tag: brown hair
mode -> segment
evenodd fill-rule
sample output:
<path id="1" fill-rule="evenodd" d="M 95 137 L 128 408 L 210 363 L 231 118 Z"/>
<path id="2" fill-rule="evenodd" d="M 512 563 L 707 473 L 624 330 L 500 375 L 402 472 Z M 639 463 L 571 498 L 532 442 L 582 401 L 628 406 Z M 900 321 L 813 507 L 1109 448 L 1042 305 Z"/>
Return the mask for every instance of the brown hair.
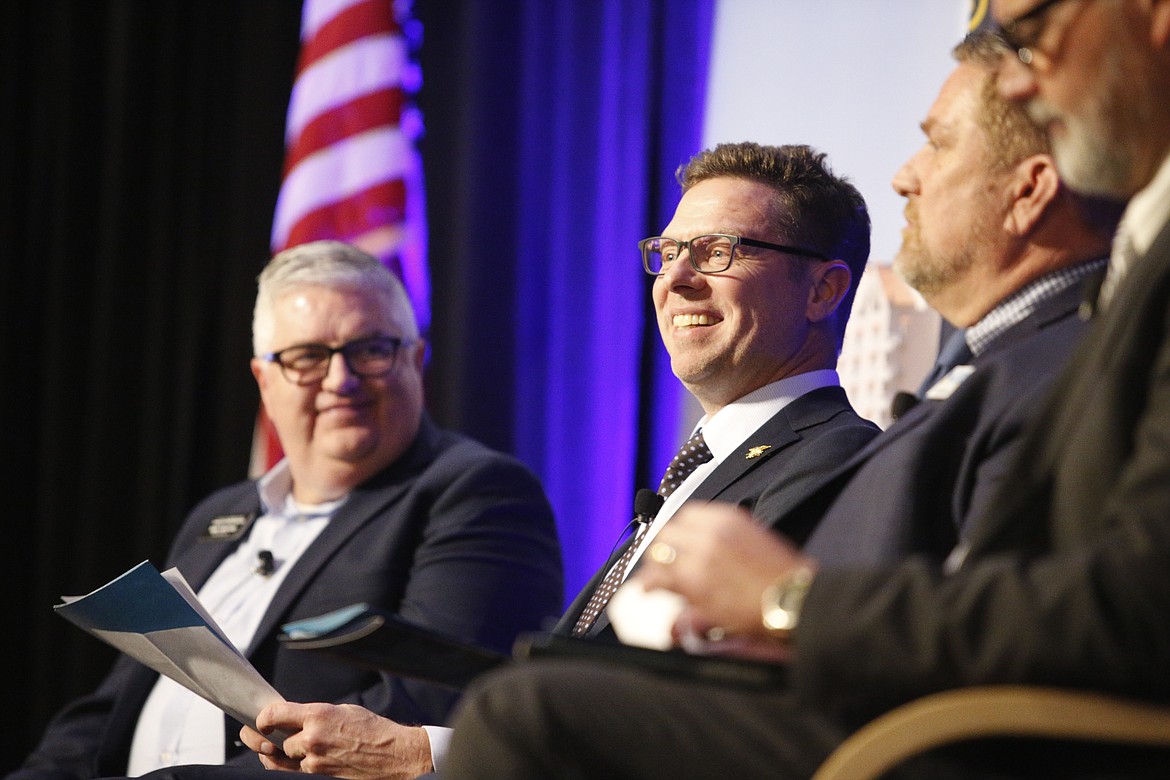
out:
<path id="1" fill-rule="evenodd" d="M 676 175 L 684 193 L 699 182 L 720 177 L 739 178 L 761 183 L 775 191 L 778 208 L 774 210 L 781 222 L 776 226 L 779 240 L 817 251 L 825 256 L 845 262 L 852 275 L 850 288 L 837 312 L 839 336 L 843 335 L 855 293 L 869 255 L 870 245 L 870 220 L 864 199 L 854 185 L 846 178 L 833 173 L 827 162 L 827 155 L 806 145 L 768 146 L 750 142 L 721 144 L 697 154 L 678 170 Z"/>
<path id="2" fill-rule="evenodd" d="M 969 34 L 953 49 L 952 54 L 957 61 L 982 67 L 989 73 L 981 89 L 981 109 L 976 120 L 986 134 L 993 159 L 998 165 L 1006 168 L 1033 154 L 1050 154 L 1050 146 L 1045 132 L 1030 119 L 1022 105 L 1007 101 L 999 95 L 997 85 L 999 63 L 1004 54 L 1011 52 L 1006 42 L 995 30 L 979 30 Z"/>

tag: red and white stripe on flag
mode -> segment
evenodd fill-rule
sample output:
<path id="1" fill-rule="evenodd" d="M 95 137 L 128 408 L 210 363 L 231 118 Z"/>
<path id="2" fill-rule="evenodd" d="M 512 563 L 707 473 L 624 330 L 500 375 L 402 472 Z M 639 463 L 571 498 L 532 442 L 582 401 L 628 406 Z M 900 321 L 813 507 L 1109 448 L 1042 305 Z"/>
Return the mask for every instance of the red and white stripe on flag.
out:
<path id="1" fill-rule="evenodd" d="M 391 0 L 303 0 L 301 48 L 287 116 L 285 166 L 273 224 L 271 243 L 273 253 L 312 240 L 335 239 L 350 241 L 377 256 L 404 280 L 424 333 L 429 321 L 429 281 L 426 269 L 425 225 L 421 162 L 415 145 L 423 124 L 408 100 L 420 81 L 404 29 L 417 24 L 409 15 L 409 3 Z M 261 410 L 254 439 L 251 473 L 260 474 L 281 458 L 279 442 Z"/>

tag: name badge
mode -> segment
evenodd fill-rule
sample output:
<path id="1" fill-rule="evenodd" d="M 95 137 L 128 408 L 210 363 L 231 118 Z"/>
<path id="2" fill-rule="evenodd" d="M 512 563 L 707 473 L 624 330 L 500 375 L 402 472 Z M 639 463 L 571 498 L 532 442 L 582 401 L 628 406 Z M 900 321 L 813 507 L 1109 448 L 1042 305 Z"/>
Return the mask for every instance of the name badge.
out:
<path id="1" fill-rule="evenodd" d="M 931 400 L 944 400 L 950 397 L 958 388 L 975 370 L 974 366 L 968 365 L 960 365 L 953 368 L 926 392 L 925 398 Z"/>
<path id="2" fill-rule="evenodd" d="M 257 516 L 256 512 L 246 514 L 235 514 L 214 517 L 200 537 L 200 541 L 233 541 L 241 538 Z"/>

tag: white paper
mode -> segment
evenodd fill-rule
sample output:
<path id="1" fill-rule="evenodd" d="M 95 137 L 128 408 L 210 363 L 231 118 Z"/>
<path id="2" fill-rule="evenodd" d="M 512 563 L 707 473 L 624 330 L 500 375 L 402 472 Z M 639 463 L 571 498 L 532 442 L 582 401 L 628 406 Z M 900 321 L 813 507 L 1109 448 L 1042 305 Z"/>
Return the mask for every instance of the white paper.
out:
<path id="1" fill-rule="evenodd" d="M 226 637 L 178 571 L 170 569 L 161 574 L 147 560 L 84 597 L 64 597 L 53 609 L 72 623 L 205 699 L 235 719 L 254 728 L 257 715 L 266 705 L 284 700 Z M 279 746 L 282 742 L 282 734 L 268 736 Z"/>
<path id="2" fill-rule="evenodd" d="M 617 589 L 607 605 L 607 614 L 618 638 L 625 644 L 667 651 L 673 646 L 672 629 L 686 604 L 683 597 L 673 592 L 660 589 L 646 591 L 637 580 L 629 580 Z"/>

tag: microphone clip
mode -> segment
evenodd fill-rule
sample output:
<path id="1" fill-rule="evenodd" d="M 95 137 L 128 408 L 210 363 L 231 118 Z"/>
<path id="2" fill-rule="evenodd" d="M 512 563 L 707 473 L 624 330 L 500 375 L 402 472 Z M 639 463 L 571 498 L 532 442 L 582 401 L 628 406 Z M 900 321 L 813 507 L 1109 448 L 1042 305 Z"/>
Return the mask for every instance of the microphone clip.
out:
<path id="1" fill-rule="evenodd" d="M 268 550 L 262 550 L 257 553 L 257 561 L 251 571 L 255 574 L 262 577 L 268 577 L 272 575 L 276 569 L 276 565 L 273 553 Z"/>
<path id="2" fill-rule="evenodd" d="M 664 497 L 652 490 L 644 488 L 637 491 L 634 503 L 635 514 L 634 522 L 641 524 L 648 524 L 653 521 L 664 502 Z"/>

